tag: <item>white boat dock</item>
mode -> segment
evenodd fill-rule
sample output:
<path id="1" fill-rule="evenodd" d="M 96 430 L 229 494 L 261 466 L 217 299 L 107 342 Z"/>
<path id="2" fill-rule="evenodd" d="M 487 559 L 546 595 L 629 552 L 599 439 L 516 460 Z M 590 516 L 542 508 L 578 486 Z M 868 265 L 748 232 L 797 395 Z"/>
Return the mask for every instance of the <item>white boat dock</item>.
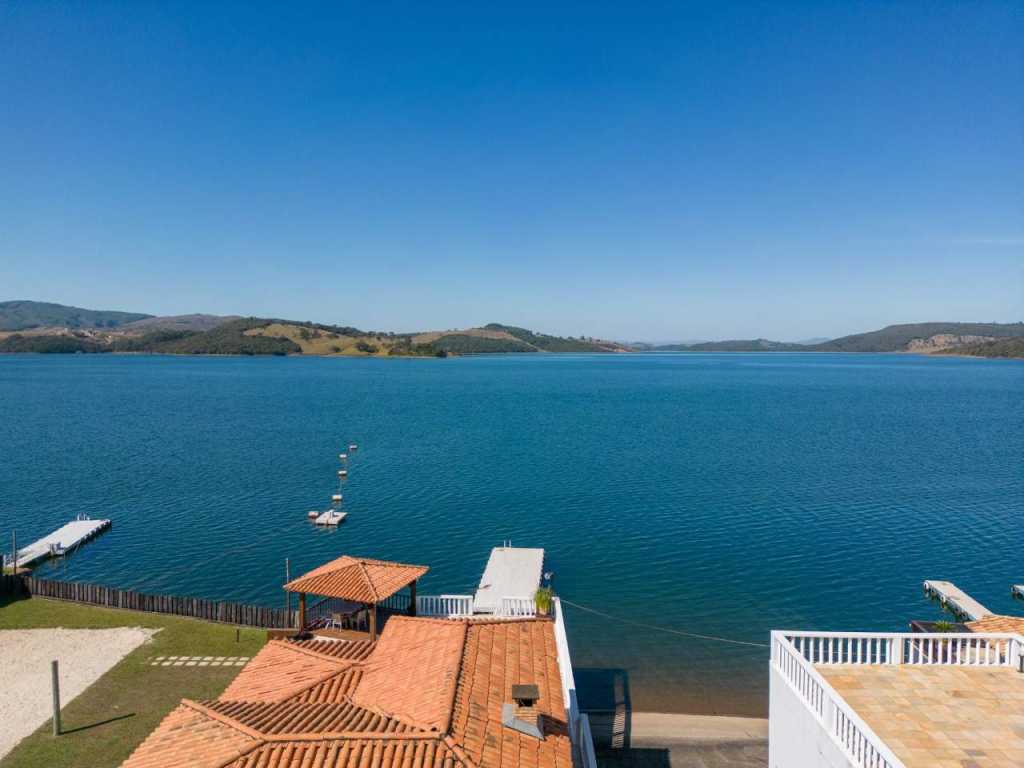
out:
<path id="1" fill-rule="evenodd" d="M 314 524 L 319 525 L 336 526 L 343 522 L 347 515 L 346 512 L 330 509 L 323 512 L 314 519 Z"/>
<path id="2" fill-rule="evenodd" d="M 38 540 L 26 547 L 18 550 L 17 555 L 17 567 L 28 567 L 43 559 L 53 556 L 61 556 L 71 551 L 76 547 L 100 534 L 111 526 L 111 521 L 106 519 L 97 520 L 81 517 L 66 524 L 54 532 Z"/>
<path id="3" fill-rule="evenodd" d="M 493 548 L 473 600 L 473 613 L 500 613 L 506 600 L 529 602 L 529 606 L 533 605 L 534 595 L 541 583 L 545 550 L 541 548 L 516 548 L 509 546 Z"/>
<path id="4" fill-rule="evenodd" d="M 950 610 L 959 617 L 974 621 L 994 613 L 973 598 L 948 581 L 926 580 L 923 585 L 926 594 L 939 600 L 942 605 Z"/>

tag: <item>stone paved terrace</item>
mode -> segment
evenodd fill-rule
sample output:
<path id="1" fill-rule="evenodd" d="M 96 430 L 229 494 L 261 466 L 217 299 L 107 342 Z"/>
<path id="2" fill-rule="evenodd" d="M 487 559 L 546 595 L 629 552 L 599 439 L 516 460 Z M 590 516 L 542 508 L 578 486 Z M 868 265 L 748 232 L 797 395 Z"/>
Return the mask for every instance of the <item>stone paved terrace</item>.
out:
<path id="1" fill-rule="evenodd" d="M 838 665 L 819 665 L 815 667 L 853 709 L 909 768 L 1018 768 L 1024 765 L 1024 675 L 1009 667 Z"/>

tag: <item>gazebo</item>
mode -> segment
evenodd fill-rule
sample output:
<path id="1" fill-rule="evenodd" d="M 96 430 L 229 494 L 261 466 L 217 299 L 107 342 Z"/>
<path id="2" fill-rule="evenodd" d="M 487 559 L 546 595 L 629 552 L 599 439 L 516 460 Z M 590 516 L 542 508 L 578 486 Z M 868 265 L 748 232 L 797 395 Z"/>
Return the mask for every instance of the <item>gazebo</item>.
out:
<path id="1" fill-rule="evenodd" d="M 363 607 L 367 610 L 370 639 L 375 641 L 377 634 L 378 606 L 406 587 L 410 588 L 408 612 L 411 616 L 416 614 L 416 581 L 430 569 L 426 566 L 412 565 L 366 558 L 342 556 L 315 569 L 285 584 L 284 590 L 299 594 L 299 631 L 306 630 L 306 595 L 311 594 L 342 601 Z"/>

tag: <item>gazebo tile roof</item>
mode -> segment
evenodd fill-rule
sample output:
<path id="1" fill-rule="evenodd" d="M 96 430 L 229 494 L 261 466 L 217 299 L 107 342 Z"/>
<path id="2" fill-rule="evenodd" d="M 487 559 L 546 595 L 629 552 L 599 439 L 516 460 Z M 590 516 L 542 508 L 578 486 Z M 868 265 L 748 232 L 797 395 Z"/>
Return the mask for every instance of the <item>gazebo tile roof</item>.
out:
<path id="1" fill-rule="evenodd" d="M 284 585 L 287 591 L 313 594 L 365 603 L 377 603 L 392 595 L 424 575 L 430 569 L 426 566 L 411 565 L 373 559 L 342 556 L 311 571 Z"/>

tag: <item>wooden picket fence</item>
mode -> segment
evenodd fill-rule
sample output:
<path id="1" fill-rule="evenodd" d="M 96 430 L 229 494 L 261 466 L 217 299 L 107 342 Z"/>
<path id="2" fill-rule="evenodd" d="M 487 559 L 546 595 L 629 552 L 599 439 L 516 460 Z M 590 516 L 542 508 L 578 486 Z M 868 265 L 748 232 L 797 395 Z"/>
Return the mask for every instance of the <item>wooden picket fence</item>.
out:
<path id="1" fill-rule="evenodd" d="M 45 579 L 23 575 L 17 576 L 2 574 L 0 578 L 0 595 L 5 594 L 41 597 L 107 607 L 191 617 L 215 622 L 272 629 L 285 629 L 294 627 L 297 622 L 297 611 L 289 612 L 283 609 L 178 596 L 148 594 L 93 584 Z"/>

